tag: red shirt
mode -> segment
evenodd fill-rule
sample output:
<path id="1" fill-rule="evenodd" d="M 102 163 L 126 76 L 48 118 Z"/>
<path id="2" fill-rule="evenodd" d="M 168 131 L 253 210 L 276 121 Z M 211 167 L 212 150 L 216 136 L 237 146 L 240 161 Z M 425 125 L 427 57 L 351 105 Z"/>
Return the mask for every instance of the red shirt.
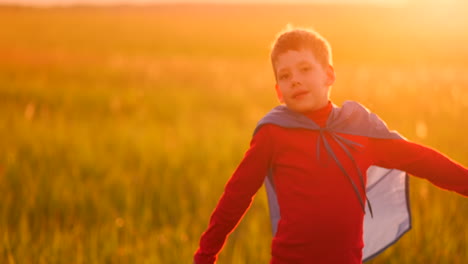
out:
<path id="1" fill-rule="evenodd" d="M 272 256 L 271 263 L 330 263 L 353 264 L 362 262 L 363 234 L 363 220 L 364 214 L 357 197 L 347 178 L 328 154 L 324 147 L 320 148 L 321 153 L 317 158 L 316 147 L 319 132 L 314 130 L 285 128 L 270 124 L 261 127 L 252 139 L 249 149 L 225 187 L 225 191 L 211 217 L 209 226 L 200 239 L 200 246 L 195 255 L 195 263 L 214 263 L 229 233 L 233 230 L 249 207 L 256 192 L 262 185 L 269 168 L 273 168 L 273 174 L 281 216 L 276 234 L 272 242 Z M 443 188 L 455 191 L 468 197 L 468 170 L 435 150 L 402 139 L 374 139 L 369 137 L 339 134 L 363 146 L 351 151 L 361 172 L 366 172 L 371 165 L 402 170 L 419 177 L 422 177 Z M 345 153 L 332 138 L 327 138 L 336 155 L 355 183 L 359 183 L 359 177 L 355 166 Z M 333 106 L 330 103 L 324 108 L 306 115 L 319 125 L 324 126 Z M 365 190 L 360 189 L 361 198 L 365 201 Z"/>

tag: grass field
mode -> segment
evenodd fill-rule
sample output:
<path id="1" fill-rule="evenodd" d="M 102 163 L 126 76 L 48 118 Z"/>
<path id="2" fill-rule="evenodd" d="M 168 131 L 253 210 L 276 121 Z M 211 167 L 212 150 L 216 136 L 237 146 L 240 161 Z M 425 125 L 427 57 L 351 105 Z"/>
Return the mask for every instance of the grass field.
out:
<path id="1" fill-rule="evenodd" d="M 289 22 L 301 26 L 313 26 L 329 39 L 334 49 L 337 83 L 333 88 L 332 99 L 337 105 L 348 99 L 359 101 L 381 116 L 392 129 L 396 129 L 409 139 L 438 149 L 468 167 L 468 65 L 468 21 L 465 9 L 436 9 L 416 7 L 404 9 L 354 6 L 174 6 L 34 9 L 10 7 L 0 8 L 0 201 L 0 263 L 189 263 L 225 184 L 246 150 L 255 124 L 266 112 L 277 104 L 273 90 L 274 81 L 268 60 L 269 45 L 275 34 Z M 468 199 L 432 186 L 424 180 L 411 178 L 411 201 L 413 216 L 413 230 L 387 251 L 368 263 L 468 263 Z M 271 237 L 266 199 L 263 187 L 244 219 L 229 239 L 219 258 L 219 263 L 268 263 Z"/>

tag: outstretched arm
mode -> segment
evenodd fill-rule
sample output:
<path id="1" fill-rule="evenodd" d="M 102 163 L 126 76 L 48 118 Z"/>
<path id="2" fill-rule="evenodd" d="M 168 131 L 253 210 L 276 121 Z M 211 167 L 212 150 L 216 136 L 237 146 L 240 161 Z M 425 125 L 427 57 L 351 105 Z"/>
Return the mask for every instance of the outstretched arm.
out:
<path id="1" fill-rule="evenodd" d="M 416 143 L 400 139 L 371 139 L 371 143 L 376 165 L 387 168 L 393 168 L 405 171 L 417 177 L 424 178 L 428 180 L 437 186 L 449 190 L 454 191 L 464 196 L 468 196 L 468 169 L 462 165 L 433 149 Z"/>
<path id="2" fill-rule="evenodd" d="M 211 216 L 209 225 L 207 229 L 201 237 L 199 247 L 195 254 L 194 258 L 195 264 L 213 263 L 217 260 L 217 256 L 224 244 L 228 234 L 232 232 L 249 207 L 255 194 L 262 184 L 269 168 L 272 155 L 272 145 L 271 140 L 268 134 L 269 126 L 265 125 L 258 131 L 252 139 L 250 146 L 243 159 L 226 185 L 224 192 Z"/>

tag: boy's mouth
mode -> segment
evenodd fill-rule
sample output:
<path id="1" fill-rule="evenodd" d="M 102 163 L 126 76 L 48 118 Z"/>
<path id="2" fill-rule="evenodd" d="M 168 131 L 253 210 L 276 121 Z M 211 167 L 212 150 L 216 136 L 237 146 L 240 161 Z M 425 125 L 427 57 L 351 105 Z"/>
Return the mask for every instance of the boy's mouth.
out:
<path id="1" fill-rule="evenodd" d="M 299 91 L 295 93 L 294 93 L 292 97 L 294 98 L 292 99 L 299 99 L 303 97 L 305 95 L 309 93 L 309 91 Z"/>

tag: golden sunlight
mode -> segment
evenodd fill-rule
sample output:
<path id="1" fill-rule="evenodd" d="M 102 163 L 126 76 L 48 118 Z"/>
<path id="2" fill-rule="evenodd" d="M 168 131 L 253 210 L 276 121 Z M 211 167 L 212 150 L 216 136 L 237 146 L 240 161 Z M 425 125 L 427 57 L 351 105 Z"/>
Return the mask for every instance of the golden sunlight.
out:
<path id="1" fill-rule="evenodd" d="M 293 4 L 368 4 L 373 5 L 396 6 L 404 6 L 413 1 L 420 2 L 417 0 L 0 0 L 0 4 L 9 4 L 32 5 L 62 5 L 60 6 L 79 4 L 96 4 L 101 5 L 124 4 L 139 5 L 143 4 L 172 3 L 205 3 L 228 4 L 276 4 L 280 3 Z M 455 0 L 450 0 L 446 2 L 451 2 Z"/>

